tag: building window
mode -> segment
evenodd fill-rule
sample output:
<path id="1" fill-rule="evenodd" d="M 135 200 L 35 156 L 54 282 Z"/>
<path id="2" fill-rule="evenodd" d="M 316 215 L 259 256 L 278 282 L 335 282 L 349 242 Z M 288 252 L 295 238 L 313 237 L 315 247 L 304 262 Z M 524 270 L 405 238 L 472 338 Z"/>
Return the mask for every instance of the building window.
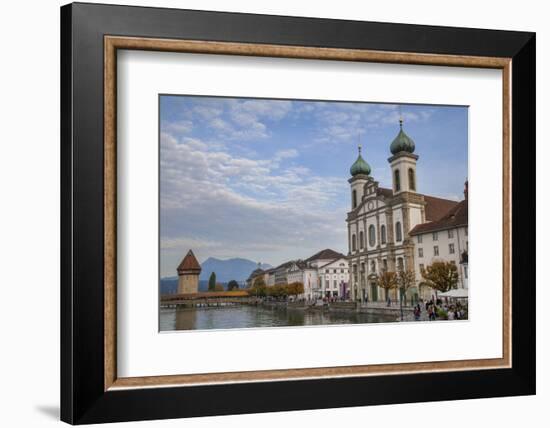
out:
<path id="1" fill-rule="evenodd" d="M 374 274 L 376 271 L 376 264 L 374 260 L 372 262 L 371 260 L 371 265 L 370 269 L 372 274 Z"/>
<path id="2" fill-rule="evenodd" d="M 422 235 L 418 235 L 417 237 L 417 241 L 418 243 L 422 243 L 423 242 L 422 239 Z"/>
<path id="3" fill-rule="evenodd" d="M 383 259 L 383 267 L 384 271 L 387 271 L 388 270 L 388 266 L 387 259 Z"/>
<path id="4" fill-rule="evenodd" d="M 433 247 L 434 251 L 434 256 L 439 256 L 439 247 L 437 246 L 435 246 Z"/>
<path id="5" fill-rule="evenodd" d="M 395 226 L 396 232 L 396 242 L 401 242 L 402 240 L 402 234 L 401 223 L 399 222 L 397 222 Z"/>
<path id="6" fill-rule="evenodd" d="M 404 267 L 403 260 L 403 258 L 399 258 L 398 257 L 397 262 L 398 271 L 403 271 Z"/>
<path id="7" fill-rule="evenodd" d="M 409 168 L 408 171 L 409 189 L 413 191 L 416 191 L 415 180 L 414 174 L 414 170 L 411 168 Z"/>
<path id="8" fill-rule="evenodd" d="M 423 248 L 418 248 L 418 256 L 419 258 L 423 258 Z"/>
<path id="9" fill-rule="evenodd" d="M 425 271 L 424 270 L 424 264 L 419 264 L 420 273 L 421 272 Z"/>
<path id="10" fill-rule="evenodd" d="M 454 254 L 455 252 L 455 248 L 453 243 L 450 243 L 449 246 L 449 254 Z"/>
<path id="11" fill-rule="evenodd" d="M 354 233 L 352 236 L 352 251 L 356 251 L 356 236 Z"/>
<path id="12" fill-rule="evenodd" d="M 355 189 L 352 192 L 352 200 L 353 208 L 355 209 L 357 206 L 357 193 Z"/>
<path id="13" fill-rule="evenodd" d="M 376 245 L 375 229 L 374 225 L 370 225 L 368 230 L 369 238 L 369 244 L 371 247 Z"/>
<path id="14" fill-rule="evenodd" d="M 385 225 L 382 225 L 381 228 L 381 242 L 382 244 L 386 244 L 386 229 Z"/>
<path id="15" fill-rule="evenodd" d="M 359 238 L 359 244 L 361 249 L 365 248 L 364 247 L 364 235 L 363 231 L 360 231 Z"/>
<path id="16" fill-rule="evenodd" d="M 438 241 L 438 232 L 433 232 L 432 237 L 433 241 Z"/>
<path id="17" fill-rule="evenodd" d="M 395 191 L 398 192 L 400 191 L 400 174 L 399 170 L 395 170 L 394 175 L 395 187 Z"/>
<path id="18" fill-rule="evenodd" d="M 468 270 L 466 264 L 464 267 L 464 275 L 465 279 L 468 279 Z"/>
<path id="19" fill-rule="evenodd" d="M 453 238 L 454 236 L 453 230 L 451 229 L 449 229 L 448 232 L 448 238 Z"/>

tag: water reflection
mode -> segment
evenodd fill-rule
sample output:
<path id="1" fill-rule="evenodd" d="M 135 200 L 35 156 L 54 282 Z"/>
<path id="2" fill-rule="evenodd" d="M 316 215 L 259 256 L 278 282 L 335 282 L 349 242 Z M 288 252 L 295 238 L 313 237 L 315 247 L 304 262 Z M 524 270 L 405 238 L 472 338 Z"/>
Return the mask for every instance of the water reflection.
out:
<path id="1" fill-rule="evenodd" d="M 267 327 L 302 326 L 337 324 L 357 324 L 395 321 L 395 316 L 376 315 L 353 312 L 333 312 L 317 310 L 305 310 L 242 305 L 222 308 L 211 308 L 161 309 L 160 316 L 160 331 L 221 329 Z"/>

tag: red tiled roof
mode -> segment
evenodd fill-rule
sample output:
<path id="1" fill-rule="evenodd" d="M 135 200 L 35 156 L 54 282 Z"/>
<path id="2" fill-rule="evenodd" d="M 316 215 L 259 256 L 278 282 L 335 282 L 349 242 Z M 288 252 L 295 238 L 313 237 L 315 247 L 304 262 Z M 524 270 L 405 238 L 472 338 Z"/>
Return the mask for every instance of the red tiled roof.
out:
<path id="1" fill-rule="evenodd" d="M 459 202 L 426 195 L 424 195 L 424 199 L 426 202 L 425 213 L 426 221 L 435 221 L 442 218 L 447 213 L 453 208 L 457 206 Z"/>
<path id="2" fill-rule="evenodd" d="M 335 259 L 343 257 L 345 257 L 344 255 L 335 251 L 331 249 L 325 249 L 321 251 L 306 259 L 306 262 L 323 259 L 324 260 L 328 260 Z"/>
<path id="3" fill-rule="evenodd" d="M 202 269 L 195 256 L 191 249 L 183 259 L 177 269 L 178 274 L 189 273 L 200 273 Z"/>
<path id="4" fill-rule="evenodd" d="M 442 216 L 437 220 L 417 225 L 408 233 L 411 235 L 417 235 L 423 233 L 449 229 L 451 228 L 468 225 L 468 200 L 463 200 L 462 202 L 456 203 Z"/>

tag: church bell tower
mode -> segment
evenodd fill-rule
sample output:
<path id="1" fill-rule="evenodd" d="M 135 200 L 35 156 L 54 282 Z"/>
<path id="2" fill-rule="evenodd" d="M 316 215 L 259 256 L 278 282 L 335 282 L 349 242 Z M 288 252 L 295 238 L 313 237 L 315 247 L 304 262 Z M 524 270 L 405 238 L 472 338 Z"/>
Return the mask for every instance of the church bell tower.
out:
<path id="1" fill-rule="evenodd" d="M 388 159 L 392 173 L 393 193 L 396 195 L 402 192 L 417 192 L 416 165 L 418 159 L 418 155 L 414 154 L 415 146 L 414 141 L 403 131 L 403 121 L 401 118 L 399 122 L 400 129 L 398 134 L 391 144 L 390 149 L 392 156 Z"/>

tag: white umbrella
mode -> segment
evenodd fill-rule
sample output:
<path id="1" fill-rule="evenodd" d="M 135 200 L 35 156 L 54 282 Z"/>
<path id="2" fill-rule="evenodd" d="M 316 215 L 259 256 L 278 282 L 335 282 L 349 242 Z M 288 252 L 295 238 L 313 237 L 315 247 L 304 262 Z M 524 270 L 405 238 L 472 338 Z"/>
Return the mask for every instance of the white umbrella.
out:
<path id="1" fill-rule="evenodd" d="M 463 288 L 459 289 L 453 289 L 443 293 L 439 293 L 438 296 L 439 297 L 460 298 L 468 298 L 468 289 L 464 289 Z"/>

